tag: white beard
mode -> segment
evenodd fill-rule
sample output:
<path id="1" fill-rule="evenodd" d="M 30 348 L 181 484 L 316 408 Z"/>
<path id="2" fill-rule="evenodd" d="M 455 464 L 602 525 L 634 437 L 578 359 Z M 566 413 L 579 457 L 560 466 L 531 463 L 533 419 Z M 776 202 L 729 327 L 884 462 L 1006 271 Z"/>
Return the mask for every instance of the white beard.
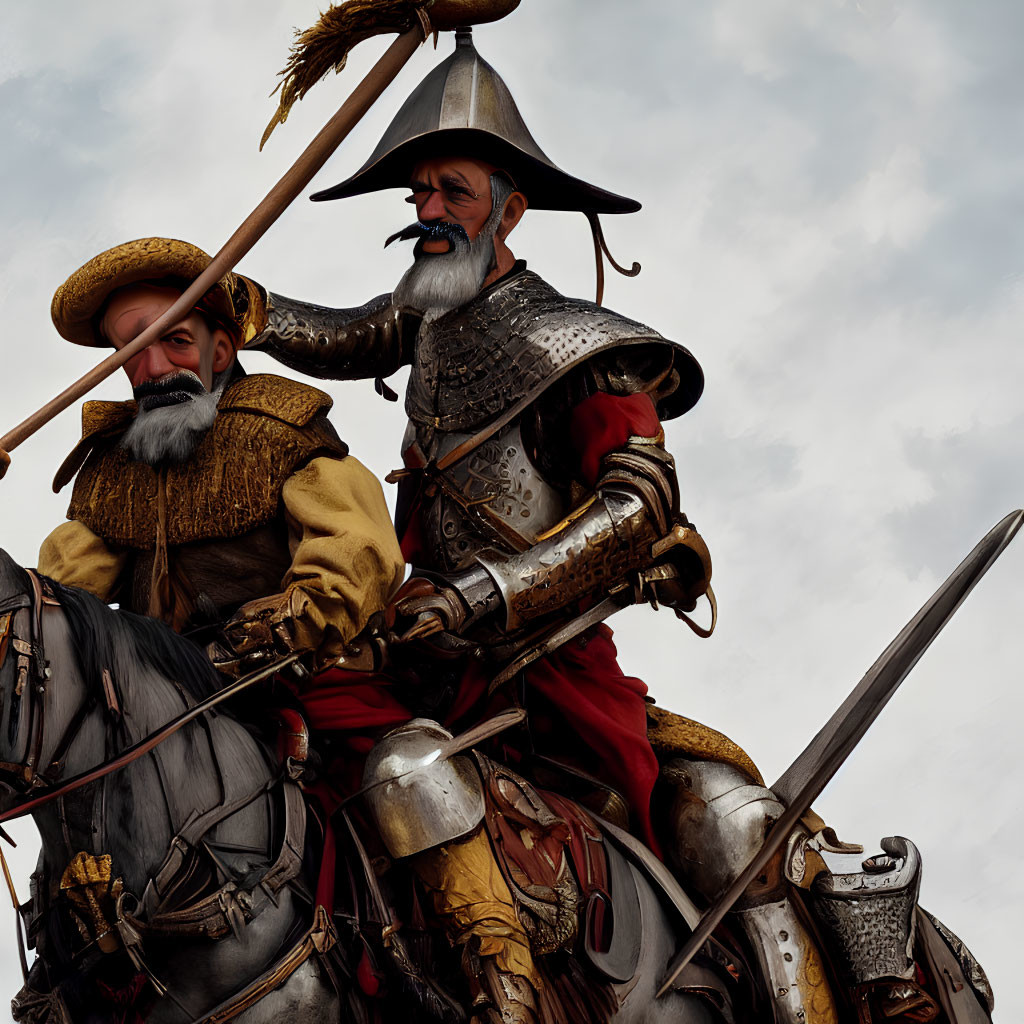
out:
<path id="1" fill-rule="evenodd" d="M 192 396 L 185 402 L 149 409 L 141 408 L 120 443 L 133 459 L 154 466 L 162 462 L 182 462 L 189 458 L 202 438 L 212 426 L 217 414 L 217 406 L 224 387 L 223 383 L 212 391 Z"/>
<path id="2" fill-rule="evenodd" d="M 419 252 L 412 265 L 402 277 L 393 294 L 395 307 L 412 309 L 422 313 L 424 321 L 428 322 L 468 302 L 478 294 L 495 263 L 495 237 L 511 187 L 496 174 L 491 178 L 492 194 L 495 200 L 490 216 L 475 239 L 469 243 L 464 237 L 454 239 L 448 252 L 436 254 Z"/>

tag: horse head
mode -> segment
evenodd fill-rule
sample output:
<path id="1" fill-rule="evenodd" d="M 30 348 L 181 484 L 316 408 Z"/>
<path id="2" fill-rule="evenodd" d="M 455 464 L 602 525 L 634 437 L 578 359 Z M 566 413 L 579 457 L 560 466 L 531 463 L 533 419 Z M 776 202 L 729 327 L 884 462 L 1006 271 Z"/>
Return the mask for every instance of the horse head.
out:
<path id="1" fill-rule="evenodd" d="M 189 723 L 152 749 L 139 743 L 219 688 L 221 680 L 201 649 L 156 620 L 114 610 L 82 590 L 61 586 L 20 567 L 0 550 L 0 813 L 80 781 L 82 786 L 30 809 L 43 845 L 31 915 L 45 970 L 31 974 L 29 986 L 15 1001 L 38 999 L 37 978 L 58 986 L 70 1020 L 105 1019 L 106 996 L 74 958 L 87 934 L 99 942 L 125 909 L 142 932 L 154 919 L 174 921 L 181 900 L 195 904 L 196 926 L 169 947 L 158 942 L 144 947 L 157 976 L 175 993 L 159 1005 L 158 1019 L 174 1019 L 184 1004 L 189 1019 L 222 1002 L 264 969 L 289 935 L 302 932 L 302 908 L 287 885 L 301 867 L 305 816 L 297 786 L 284 791 L 276 762 L 243 724 L 219 711 Z M 261 1021 L 288 1017 L 279 1002 L 303 991 L 312 1009 L 310 1024 L 337 1020 L 337 1001 L 312 964 L 298 959 L 295 973 L 261 1005 Z M 108 872 L 109 889 L 96 890 L 93 909 L 69 925 L 73 897 L 64 893 L 80 883 L 74 865 Z M 109 762 L 136 748 L 141 755 L 111 772 Z M 139 968 L 127 959 L 119 969 L 130 982 Z"/>

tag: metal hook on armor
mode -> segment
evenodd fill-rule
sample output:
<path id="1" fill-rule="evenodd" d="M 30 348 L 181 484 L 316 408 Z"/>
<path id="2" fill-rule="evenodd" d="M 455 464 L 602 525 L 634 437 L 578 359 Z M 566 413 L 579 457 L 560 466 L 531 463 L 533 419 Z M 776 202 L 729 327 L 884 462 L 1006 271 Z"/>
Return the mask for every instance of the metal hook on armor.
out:
<path id="1" fill-rule="evenodd" d="M 716 627 L 718 610 L 717 601 L 712 588 L 709 582 L 705 593 L 711 609 L 711 621 L 708 627 L 701 626 L 685 612 L 678 608 L 674 609 L 676 617 L 685 622 L 694 633 L 701 638 L 707 638 L 712 635 Z"/>
<path id="2" fill-rule="evenodd" d="M 638 275 L 642 267 L 636 260 L 628 270 L 617 262 L 611 254 L 604 236 L 598 213 L 591 211 L 584 211 L 590 225 L 595 249 L 596 271 L 596 304 L 601 305 L 603 298 L 605 277 L 603 257 L 607 258 L 612 267 L 619 273 L 627 277 L 634 277 Z"/>

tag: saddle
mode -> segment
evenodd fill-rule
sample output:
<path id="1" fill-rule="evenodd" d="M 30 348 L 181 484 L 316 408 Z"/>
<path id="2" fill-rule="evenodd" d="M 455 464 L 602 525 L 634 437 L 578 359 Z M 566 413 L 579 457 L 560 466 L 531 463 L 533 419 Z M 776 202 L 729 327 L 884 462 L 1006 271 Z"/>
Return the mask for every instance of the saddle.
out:
<path id="1" fill-rule="evenodd" d="M 588 811 L 581 804 L 555 792 L 538 788 L 513 770 L 477 752 L 473 755 L 484 784 L 486 809 L 484 826 L 540 967 L 553 987 L 563 989 L 558 1000 L 563 1010 L 600 1000 L 604 1007 L 591 1006 L 579 1021 L 602 1020 L 610 1016 L 608 1002 L 617 1007 L 617 992 L 634 982 L 640 958 L 644 927 L 638 873 L 678 919 L 678 935 L 684 937 L 701 914 L 661 862 L 637 840 L 615 824 Z M 708 1002 L 726 1021 L 736 1000 L 738 979 L 747 972 L 738 954 L 714 939 L 676 986 Z M 565 982 L 554 968 L 568 954 L 573 952 L 588 970 L 583 992 L 564 992 Z M 552 1018 L 574 1021 L 574 1017 Z"/>

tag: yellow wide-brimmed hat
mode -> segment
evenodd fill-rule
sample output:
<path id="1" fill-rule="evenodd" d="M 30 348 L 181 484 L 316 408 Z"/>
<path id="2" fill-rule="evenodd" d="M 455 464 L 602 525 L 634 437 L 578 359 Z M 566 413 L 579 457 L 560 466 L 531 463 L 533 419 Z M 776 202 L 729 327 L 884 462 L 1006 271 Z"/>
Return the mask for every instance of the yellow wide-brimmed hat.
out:
<path id="1" fill-rule="evenodd" d="M 55 292 L 51 305 L 51 316 L 58 333 L 69 342 L 89 346 L 111 346 L 98 329 L 99 316 L 111 292 L 128 285 L 153 281 L 185 287 L 209 266 L 212 257 L 195 245 L 176 239 L 150 237 L 123 243 L 95 256 L 72 274 Z M 259 285 L 242 275 L 229 273 L 208 291 L 194 307 L 219 323 L 231 334 L 237 348 L 241 348 L 262 331 L 266 323 L 265 293 Z"/>

